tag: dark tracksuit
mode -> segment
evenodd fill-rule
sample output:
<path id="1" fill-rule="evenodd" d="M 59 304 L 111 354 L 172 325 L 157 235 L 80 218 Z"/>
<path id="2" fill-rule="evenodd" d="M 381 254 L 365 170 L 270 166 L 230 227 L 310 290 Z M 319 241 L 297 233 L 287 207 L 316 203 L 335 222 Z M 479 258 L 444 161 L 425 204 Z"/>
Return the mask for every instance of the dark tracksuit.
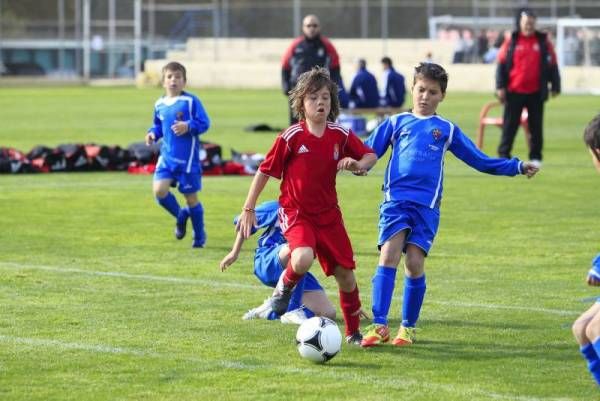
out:
<path id="1" fill-rule="evenodd" d="M 282 58 L 282 87 L 284 94 L 288 95 L 289 91 L 294 88 L 300 75 L 316 66 L 327 68 L 330 72 L 331 77 L 333 81 L 343 88 L 341 79 L 339 57 L 336 50 L 330 41 L 326 37 L 319 35 L 313 39 L 309 39 L 304 36 L 297 37 L 288 48 Z M 290 125 L 297 122 L 290 108 Z"/>

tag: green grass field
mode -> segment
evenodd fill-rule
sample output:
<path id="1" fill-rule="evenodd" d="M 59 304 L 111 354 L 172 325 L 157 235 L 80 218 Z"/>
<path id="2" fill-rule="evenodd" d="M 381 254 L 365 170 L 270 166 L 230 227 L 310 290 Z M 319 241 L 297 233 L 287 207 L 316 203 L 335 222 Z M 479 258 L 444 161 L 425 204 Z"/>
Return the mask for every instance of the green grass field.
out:
<path id="1" fill-rule="evenodd" d="M 293 342 L 296 327 L 263 321 L 241 321 L 241 316 L 271 293 L 252 276 L 252 241 L 247 244 L 238 263 L 222 274 L 217 265 L 234 241 L 232 218 L 240 209 L 251 179 L 247 177 L 205 177 L 201 196 L 206 212 L 208 240 L 206 249 L 193 250 L 189 238 L 177 242 L 172 236 L 173 221 L 153 200 L 150 177 L 120 173 L 74 173 L 0 176 L 0 400 L 389 400 L 595 400 L 598 394 L 570 332 L 570 324 L 592 301 L 582 301 L 598 293 L 583 283 L 591 258 L 600 250 L 597 224 L 600 181 L 581 139 L 583 127 L 597 111 L 598 98 L 562 96 L 546 104 L 545 166 L 535 179 L 494 177 L 478 173 L 448 154 L 440 230 L 426 266 L 428 290 L 419 325 L 418 344 L 401 350 L 388 346 L 365 350 L 344 345 L 341 353 L 326 366 L 314 365 L 299 358 Z M 28 151 L 35 145 L 80 142 L 126 145 L 143 139 L 159 89 L 103 88 L 3 88 L 0 97 L 0 145 Z M 227 159 L 230 149 L 266 152 L 275 134 L 243 132 L 243 126 L 262 122 L 284 127 L 288 118 L 284 97 L 277 91 L 198 90 L 214 125 L 204 139 L 221 144 Z M 370 312 L 370 279 L 377 262 L 377 213 L 385 159 L 366 177 L 338 176 L 338 194 L 357 257 L 357 272 L 364 308 Z M 439 111 L 474 136 L 479 109 L 491 96 L 449 93 Z M 402 284 L 398 279 L 390 324 L 398 326 Z M 500 130 L 488 128 L 485 152 L 494 154 Z M 334 279 L 323 280 L 336 306 L 338 302 Z M 261 199 L 276 197 L 278 185 L 271 181 Z M 526 156 L 523 135 L 518 134 L 515 155 Z M 322 279 L 318 264 L 310 270 Z"/>

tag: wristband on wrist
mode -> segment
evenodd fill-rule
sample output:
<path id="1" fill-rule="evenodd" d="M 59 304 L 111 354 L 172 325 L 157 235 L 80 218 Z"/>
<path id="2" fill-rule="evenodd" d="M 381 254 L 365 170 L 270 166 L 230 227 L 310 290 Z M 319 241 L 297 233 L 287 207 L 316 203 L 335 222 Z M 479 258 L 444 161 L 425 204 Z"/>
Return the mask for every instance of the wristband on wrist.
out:
<path id="1" fill-rule="evenodd" d="M 255 209 L 253 208 L 244 207 L 241 209 L 245 212 L 247 212 L 254 213 L 255 211 Z"/>

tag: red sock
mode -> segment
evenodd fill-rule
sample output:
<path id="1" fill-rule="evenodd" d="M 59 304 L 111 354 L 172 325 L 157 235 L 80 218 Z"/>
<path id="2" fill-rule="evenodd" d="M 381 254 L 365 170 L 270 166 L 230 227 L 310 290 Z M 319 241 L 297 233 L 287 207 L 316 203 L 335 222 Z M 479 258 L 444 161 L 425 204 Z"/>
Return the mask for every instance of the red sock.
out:
<path id="1" fill-rule="evenodd" d="M 340 303 L 346 326 L 346 336 L 353 334 L 359 330 L 360 322 L 360 317 L 359 312 L 361 308 L 361 303 L 359 297 L 358 285 L 352 292 L 346 293 L 348 292 L 339 291 L 340 299 Z"/>
<path id="2" fill-rule="evenodd" d="M 295 287 L 295 286 L 301 279 L 304 275 L 298 275 L 293 269 L 291 265 L 291 261 L 288 263 L 283 275 L 283 284 L 287 287 Z"/>

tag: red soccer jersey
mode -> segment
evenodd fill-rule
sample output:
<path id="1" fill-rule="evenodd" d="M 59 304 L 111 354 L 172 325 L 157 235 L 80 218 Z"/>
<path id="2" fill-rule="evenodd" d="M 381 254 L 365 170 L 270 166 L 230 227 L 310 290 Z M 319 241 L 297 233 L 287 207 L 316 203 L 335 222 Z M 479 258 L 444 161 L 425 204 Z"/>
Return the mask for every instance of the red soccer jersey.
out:
<path id="1" fill-rule="evenodd" d="M 508 90 L 515 93 L 528 94 L 534 93 L 540 90 L 540 63 L 541 51 L 538 39 L 536 35 L 525 36 L 519 33 L 514 51 L 513 60 L 513 66 L 509 73 Z M 506 62 L 507 53 L 511 43 L 512 38 L 507 38 L 502 45 L 498 55 L 498 61 L 502 63 Z M 548 54 L 551 59 L 549 64 L 556 64 L 556 56 L 551 42 L 547 41 Z"/>
<path id="2" fill-rule="evenodd" d="M 358 161 L 366 154 L 375 152 L 361 142 L 358 137 L 338 124 L 328 122 L 322 137 L 317 137 L 309 132 L 304 121 L 291 126 L 278 136 L 276 140 L 259 169 L 261 173 L 281 180 L 281 194 L 279 200 L 281 207 L 296 209 L 308 215 L 314 216 L 328 211 L 338 206 L 336 184 L 337 163 L 344 157 L 351 157 Z"/>

